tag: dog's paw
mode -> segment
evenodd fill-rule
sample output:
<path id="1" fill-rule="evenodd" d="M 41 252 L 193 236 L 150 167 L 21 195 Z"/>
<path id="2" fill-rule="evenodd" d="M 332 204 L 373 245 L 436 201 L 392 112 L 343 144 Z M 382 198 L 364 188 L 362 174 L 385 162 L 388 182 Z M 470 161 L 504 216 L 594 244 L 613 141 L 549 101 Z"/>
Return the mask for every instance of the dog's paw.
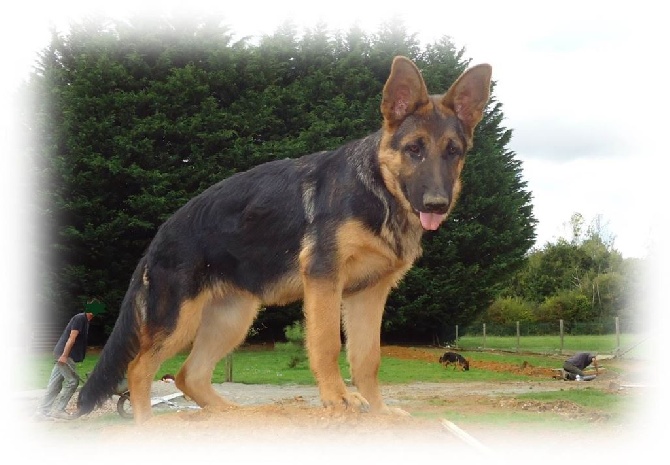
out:
<path id="1" fill-rule="evenodd" d="M 325 408 L 337 410 L 352 410 L 360 412 L 366 412 L 370 410 L 370 404 L 361 394 L 354 392 L 347 392 L 342 395 L 321 399 Z"/>
<path id="2" fill-rule="evenodd" d="M 409 417 L 412 415 L 410 413 L 400 408 L 396 407 L 388 407 L 387 405 L 383 405 L 380 409 L 377 410 L 377 413 L 389 415 L 392 415 Z"/>
<path id="3" fill-rule="evenodd" d="M 400 416 L 411 417 L 411 414 L 405 410 L 397 407 L 393 407 L 389 408 L 391 414 Z"/>
<path id="4" fill-rule="evenodd" d="M 198 404 L 201 408 L 216 412 L 226 412 L 242 408 L 240 404 L 230 401 L 221 397 L 217 397 L 219 398 L 210 399 L 210 401 L 202 404 Z"/>
<path id="5" fill-rule="evenodd" d="M 201 408 L 206 411 L 216 413 L 225 413 L 240 409 L 243 407 L 239 404 L 231 402 L 223 402 L 225 403 L 220 403 L 207 405 Z"/>

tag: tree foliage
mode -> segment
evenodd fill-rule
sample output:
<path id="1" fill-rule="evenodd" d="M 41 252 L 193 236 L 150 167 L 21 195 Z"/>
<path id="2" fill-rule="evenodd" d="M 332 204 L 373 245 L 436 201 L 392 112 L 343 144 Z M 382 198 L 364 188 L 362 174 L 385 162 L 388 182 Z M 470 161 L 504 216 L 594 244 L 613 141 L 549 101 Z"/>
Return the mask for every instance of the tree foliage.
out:
<path id="1" fill-rule="evenodd" d="M 537 317 L 534 312 L 535 308 L 527 301 L 519 297 L 503 297 L 495 300 L 488 309 L 486 315 L 486 322 L 501 325 L 508 325 L 517 322 L 533 322 L 537 321 Z M 555 320 L 550 321 L 555 323 Z"/>
<path id="2" fill-rule="evenodd" d="M 51 44 L 43 51 L 29 87 L 33 102 L 27 115 L 34 142 L 31 147 L 41 191 L 41 216 L 49 231 L 48 252 L 42 272 L 44 306 L 67 315 L 80 311 L 83 300 L 97 295 L 107 305 L 109 327 L 113 323 L 133 269 L 161 223 L 186 201 L 220 179 L 264 162 L 333 148 L 377 130 L 381 122 L 379 107 L 382 89 L 394 55 L 406 55 L 418 64 L 432 93 L 442 93 L 470 63 L 448 37 L 424 46 L 398 20 L 384 25 L 373 35 L 356 28 L 332 32 L 320 23 L 300 34 L 290 22 L 254 43 L 248 40 L 233 41 L 231 29 L 219 18 L 198 18 L 115 21 L 97 17 L 75 25 L 66 36 L 53 31 Z M 521 268 L 535 237 L 530 193 L 521 178 L 522 168 L 514 153 L 507 149 L 512 130 L 503 127 L 503 108 L 494 95 L 475 136 L 475 146 L 467 158 L 460 203 L 442 229 L 425 237 L 423 256 L 389 298 L 383 333 L 387 339 L 444 340 L 446 328 L 471 321 L 482 313 L 513 274 Z M 267 310 L 258 315 L 259 334 L 280 337 L 284 327 L 301 317 L 299 305 Z"/>
<path id="3" fill-rule="evenodd" d="M 569 220 L 571 238 L 559 238 L 555 243 L 547 243 L 543 248 L 531 250 L 526 263 L 501 292 L 497 299 L 481 317 L 479 321 L 508 324 L 519 320 L 514 308 L 504 305 L 510 298 L 518 299 L 533 309 L 533 320 L 540 323 L 556 323 L 560 318 L 564 320 L 566 331 L 570 331 L 576 322 L 593 322 L 612 321 L 613 317 L 621 317 L 628 321 L 628 329 L 633 330 L 633 321 L 640 312 L 634 297 L 640 293 L 643 261 L 634 259 L 624 259 L 614 247 L 613 237 L 603 225 L 600 217 L 594 218 L 585 230 L 585 220 L 581 214 L 575 212 Z"/>

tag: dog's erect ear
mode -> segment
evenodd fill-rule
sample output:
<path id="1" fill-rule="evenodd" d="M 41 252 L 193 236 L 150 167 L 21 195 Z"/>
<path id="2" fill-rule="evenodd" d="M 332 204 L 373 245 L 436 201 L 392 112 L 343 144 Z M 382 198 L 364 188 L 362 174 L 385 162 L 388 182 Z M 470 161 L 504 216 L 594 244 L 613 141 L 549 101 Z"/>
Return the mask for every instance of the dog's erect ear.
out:
<path id="1" fill-rule="evenodd" d="M 476 125 L 482 120 L 483 112 L 489 98 L 492 68 L 489 64 L 480 64 L 469 69 L 462 74 L 450 88 L 442 99 L 443 104 L 452 109 L 464 125 L 469 133 L 471 138 Z"/>
<path id="2" fill-rule="evenodd" d="M 417 107 L 428 102 L 428 93 L 423 79 L 416 65 L 406 57 L 396 56 L 393 61 L 389 77 L 384 87 L 382 96 L 381 111 L 385 121 L 391 127 L 395 126 L 402 122 L 408 115 L 414 112 Z"/>

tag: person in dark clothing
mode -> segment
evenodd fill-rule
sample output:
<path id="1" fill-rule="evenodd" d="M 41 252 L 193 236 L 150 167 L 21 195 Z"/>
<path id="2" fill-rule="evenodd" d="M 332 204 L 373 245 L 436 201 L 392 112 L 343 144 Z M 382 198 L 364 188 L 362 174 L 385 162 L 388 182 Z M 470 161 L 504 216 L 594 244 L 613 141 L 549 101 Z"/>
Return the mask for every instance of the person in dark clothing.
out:
<path id="1" fill-rule="evenodd" d="M 87 348 L 89 324 L 93 317 L 93 313 L 86 313 L 82 312 L 73 316 L 68 323 L 55 346 L 53 351 L 55 362 L 44 396 L 35 415 L 40 419 L 54 418 L 63 419 L 74 418 L 66 411 L 66 407 L 78 387 L 80 379 L 76 369 L 76 363 L 84 360 Z"/>
<path id="2" fill-rule="evenodd" d="M 579 352 L 567 359 L 564 363 L 563 368 L 568 374 L 569 379 L 583 380 L 586 376 L 583 371 L 587 367 L 593 364 L 597 376 L 598 370 L 597 354 L 586 352 Z"/>

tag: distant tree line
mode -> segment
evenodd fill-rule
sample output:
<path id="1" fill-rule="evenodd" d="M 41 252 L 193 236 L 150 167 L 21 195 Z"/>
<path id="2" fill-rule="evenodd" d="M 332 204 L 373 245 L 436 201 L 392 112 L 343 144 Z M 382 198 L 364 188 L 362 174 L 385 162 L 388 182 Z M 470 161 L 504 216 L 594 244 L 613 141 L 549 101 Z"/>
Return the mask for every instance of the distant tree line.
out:
<path id="1" fill-rule="evenodd" d="M 611 332 L 615 316 L 625 323 L 625 330 L 632 331 L 641 330 L 644 323 L 640 317 L 640 306 L 637 301 L 644 289 L 644 261 L 640 259 L 626 259 L 613 247 L 614 239 L 605 226 L 601 217 L 597 216 L 586 226 L 584 216 L 575 212 L 569 220 L 570 238 L 561 237 L 554 242 L 530 251 L 526 265 L 510 280 L 509 284 L 483 314 L 478 319 L 475 326 L 483 322 L 495 324 L 501 331 L 507 324 L 508 330 L 517 322 L 530 324 L 536 333 L 558 330 L 558 320 L 564 320 L 565 331 L 569 333 L 582 332 L 585 327 L 591 332 Z"/>
<path id="2" fill-rule="evenodd" d="M 103 334 L 110 332 L 134 267 L 162 222 L 189 199 L 220 179 L 267 161 L 329 149 L 377 130 L 381 124 L 380 95 L 394 56 L 403 54 L 418 63 L 431 93 L 442 93 L 471 63 L 448 36 L 425 46 L 399 22 L 389 22 L 373 34 L 354 27 L 346 31 L 329 31 L 324 24 L 300 32 L 290 22 L 258 40 L 237 39 L 223 18 L 191 18 L 168 20 L 91 18 L 72 26 L 66 35 L 53 30 L 50 45 L 42 51 L 26 89 L 25 122 L 37 196 L 36 209 L 44 239 L 34 249 L 39 258 L 40 307 L 56 318 L 64 318 L 82 310 L 85 301 L 94 296 L 106 305 Z M 382 335 L 385 341 L 426 342 L 445 341 L 453 324 L 465 325 L 485 316 L 492 303 L 514 296 L 534 302 L 544 296 L 557 296 L 576 285 L 569 277 L 538 278 L 552 266 L 531 250 L 536 234 L 531 195 L 522 179 L 522 165 L 508 146 L 512 131 L 503 126 L 502 104 L 496 100 L 494 83 L 493 96 L 475 136 L 475 147 L 467 157 L 460 203 L 440 231 L 424 236 L 424 255 L 388 299 Z M 285 327 L 302 318 L 298 304 L 261 310 L 251 335 L 258 339 L 283 339 Z M 604 290 L 605 277 L 581 275 L 584 290 L 596 282 Z M 599 260 L 587 254 L 574 260 Z M 598 261 L 604 273 L 612 264 Z M 600 292 L 597 305 L 608 304 Z"/>

